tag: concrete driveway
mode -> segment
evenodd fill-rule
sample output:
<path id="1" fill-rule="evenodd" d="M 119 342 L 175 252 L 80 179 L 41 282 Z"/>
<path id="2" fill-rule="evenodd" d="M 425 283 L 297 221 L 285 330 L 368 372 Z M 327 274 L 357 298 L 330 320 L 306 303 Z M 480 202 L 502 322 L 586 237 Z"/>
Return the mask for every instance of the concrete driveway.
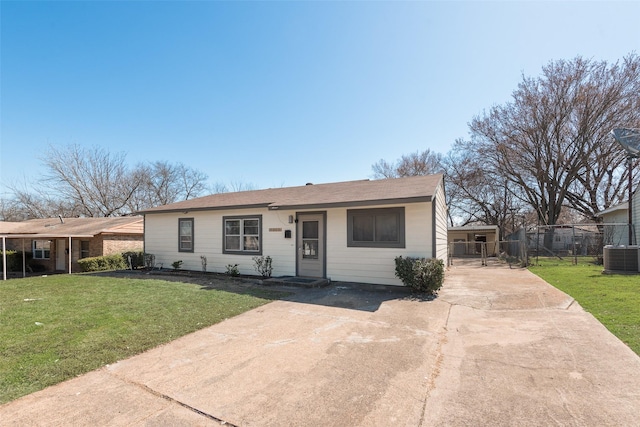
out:
<path id="1" fill-rule="evenodd" d="M 218 425 L 222 423 L 241 426 L 348 426 L 589 425 L 638 425 L 640 421 L 640 359 L 573 300 L 527 271 L 496 265 L 485 267 L 471 264 L 451 267 L 439 297 L 431 301 L 411 298 L 402 288 L 394 291 L 340 283 L 321 289 L 299 289 L 287 300 L 277 301 L 147 352 L 1 406 L 0 418 L 2 425 Z"/>

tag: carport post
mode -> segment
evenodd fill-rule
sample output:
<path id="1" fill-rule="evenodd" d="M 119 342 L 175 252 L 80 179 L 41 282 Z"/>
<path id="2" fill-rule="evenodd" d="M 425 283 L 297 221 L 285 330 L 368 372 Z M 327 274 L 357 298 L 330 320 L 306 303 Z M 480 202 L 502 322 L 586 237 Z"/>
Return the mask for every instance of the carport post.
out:
<path id="1" fill-rule="evenodd" d="M 27 277 L 26 276 L 26 262 L 25 243 L 25 238 L 21 239 L 22 245 L 22 266 L 23 278 Z"/>
<path id="2" fill-rule="evenodd" d="M 71 274 L 72 272 L 72 238 L 73 237 L 69 236 L 69 247 L 68 252 L 69 250 L 68 256 L 69 254 L 68 267 L 68 273 Z"/>
<path id="3" fill-rule="evenodd" d="M 6 238 L 4 235 L 2 238 L 2 244 L 3 272 L 3 280 L 7 280 L 7 269 L 6 250 Z"/>

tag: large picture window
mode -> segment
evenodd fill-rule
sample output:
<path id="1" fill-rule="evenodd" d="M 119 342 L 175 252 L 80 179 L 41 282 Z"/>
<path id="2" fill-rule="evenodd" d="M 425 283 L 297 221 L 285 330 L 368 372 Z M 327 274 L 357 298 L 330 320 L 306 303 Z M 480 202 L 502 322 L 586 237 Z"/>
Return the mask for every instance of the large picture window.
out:
<path id="1" fill-rule="evenodd" d="M 374 247 L 405 248 L 405 221 L 404 208 L 400 207 L 398 208 L 360 209 L 347 210 L 347 247 Z"/>
<path id="2" fill-rule="evenodd" d="M 179 252 L 194 252 L 194 218 L 180 218 L 179 221 Z"/>
<path id="3" fill-rule="evenodd" d="M 34 240 L 32 243 L 32 249 L 33 259 L 50 259 L 50 249 L 51 241 L 45 240 Z"/>
<path id="4" fill-rule="evenodd" d="M 261 254 L 262 249 L 261 245 L 262 227 L 262 218 L 259 214 L 258 216 L 223 217 L 223 253 L 232 254 L 232 253 L 243 254 Z"/>

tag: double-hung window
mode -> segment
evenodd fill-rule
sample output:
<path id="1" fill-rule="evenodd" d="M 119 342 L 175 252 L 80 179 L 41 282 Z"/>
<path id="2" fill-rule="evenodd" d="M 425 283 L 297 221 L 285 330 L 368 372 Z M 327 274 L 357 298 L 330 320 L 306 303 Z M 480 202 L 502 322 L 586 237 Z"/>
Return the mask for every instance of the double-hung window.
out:
<path id="1" fill-rule="evenodd" d="M 251 255 L 261 254 L 262 250 L 262 215 L 254 216 L 233 216 L 223 217 L 223 253 L 230 254 L 253 254 Z"/>
<path id="2" fill-rule="evenodd" d="M 50 259 L 50 248 L 51 242 L 47 240 L 33 240 L 32 245 L 32 249 L 33 259 Z"/>
<path id="3" fill-rule="evenodd" d="M 179 252 L 194 252 L 194 218 L 179 218 Z"/>
<path id="4" fill-rule="evenodd" d="M 405 248 L 405 214 L 403 206 L 397 208 L 355 209 L 347 210 L 347 247 L 353 247 Z"/>

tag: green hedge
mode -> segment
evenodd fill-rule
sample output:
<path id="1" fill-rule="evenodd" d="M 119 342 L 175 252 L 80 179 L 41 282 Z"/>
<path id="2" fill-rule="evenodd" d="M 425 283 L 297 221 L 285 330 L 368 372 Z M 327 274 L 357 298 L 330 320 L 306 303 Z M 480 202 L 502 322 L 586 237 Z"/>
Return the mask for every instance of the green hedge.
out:
<path id="1" fill-rule="evenodd" d="M 131 259 L 131 268 L 135 269 L 145 267 L 144 258 L 144 253 L 141 251 L 128 251 L 122 253 L 122 256 L 125 261 L 128 269 L 129 267 L 129 256 Z"/>
<path id="2" fill-rule="evenodd" d="M 87 272 L 111 270 L 120 270 L 127 269 L 128 266 L 122 254 L 114 254 L 110 255 L 84 258 L 77 261 L 82 271 Z"/>
<path id="3" fill-rule="evenodd" d="M 402 281 L 404 285 L 410 287 L 413 291 L 434 294 L 440 289 L 444 281 L 444 262 L 436 258 L 416 258 L 399 256 L 395 258 L 395 275 Z"/>

